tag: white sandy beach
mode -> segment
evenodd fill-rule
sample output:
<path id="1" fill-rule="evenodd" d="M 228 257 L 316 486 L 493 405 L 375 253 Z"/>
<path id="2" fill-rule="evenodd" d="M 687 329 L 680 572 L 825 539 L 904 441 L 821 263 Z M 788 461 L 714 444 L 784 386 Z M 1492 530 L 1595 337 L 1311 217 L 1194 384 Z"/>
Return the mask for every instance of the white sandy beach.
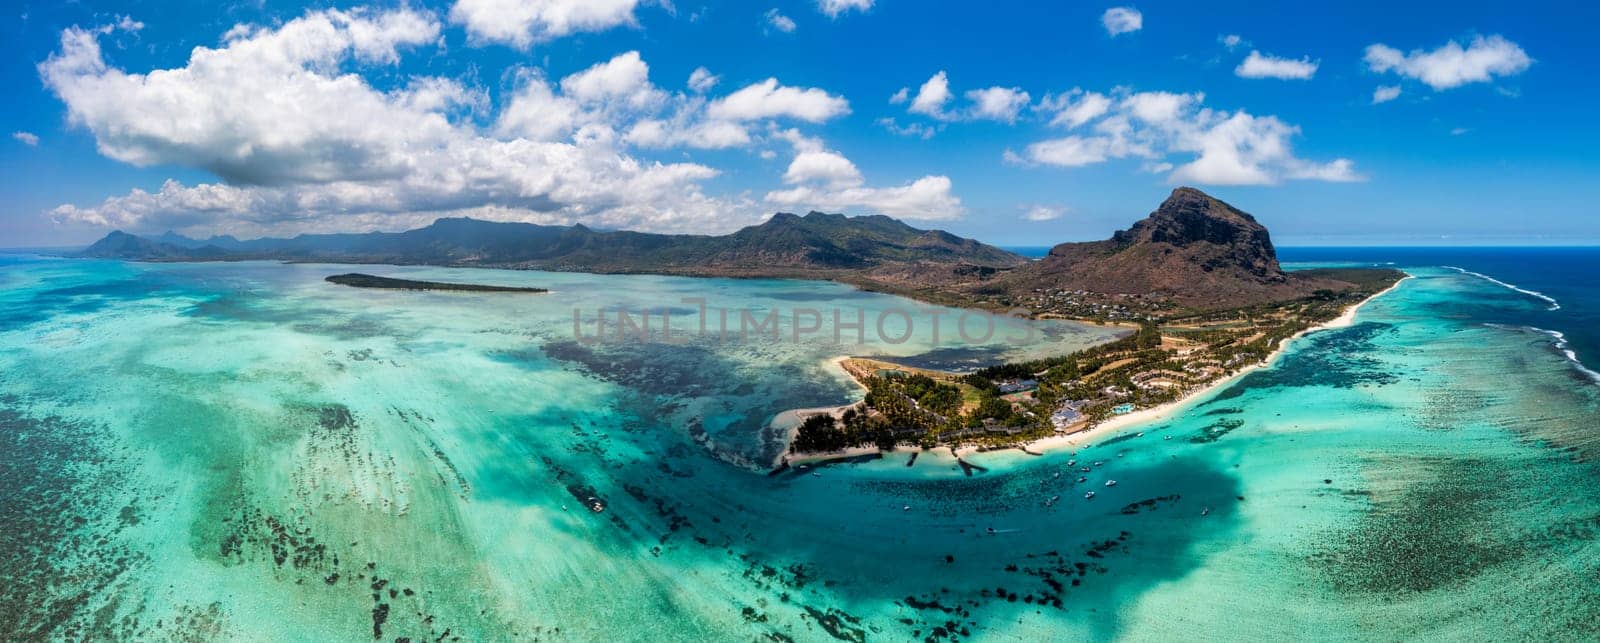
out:
<path id="1" fill-rule="evenodd" d="M 1292 342 L 1308 334 L 1324 330 L 1343 328 L 1353 325 L 1358 311 L 1369 302 L 1394 290 L 1411 277 L 1407 276 L 1388 288 L 1375 294 L 1348 308 L 1339 316 L 1329 321 L 1306 329 L 1281 341 L 1274 351 L 1261 361 L 1195 390 L 1172 402 L 1115 417 L 1082 431 L 1063 436 L 1053 436 L 1032 442 L 1026 445 L 1030 451 L 1041 452 L 1064 448 L 1080 448 L 1099 438 L 1108 437 L 1122 429 L 1151 423 L 1165 419 L 1211 392 L 1235 382 L 1240 378 L 1254 371 L 1272 366 L 1281 356 Z"/>
<path id="2" fill-rule="evenodd" d="M 1308 334 L 1324 330 L 1343 328 L 1353 325 L 1360 309 L 1368 303 L 1392 291 L 1411 278 L 1407 276 L 1388 288 L 1371 296 L 1348 308 L 1339 316 L 1329 321 L 1306 329 L 1282 341 L 1271 354 L 1261 361 L 1192 391 L 1175 401 L 1112 418 L 1102 423 L 1068 435 L 1051 436 L 1021 445 L 1024 449 L 1036 453 L 1045 453 L 1053 450 L 1082 448 L 1098 439 L 1110 437 L 1125 429 L 1164 420 L 1211 392 L 1235 382 L 1240 378 L 1256 370 L 1272 366 L 1281 356 L 1292 342 Z M 795 456 L 785 455 L 790 465 L 862 456 L 879 452 L 875 447 L 856 447 L 841 452 Z M 979 451 L 977 446 L 955 449 L 956 457 L 963 457 Z M 918 447 L 900 447 L 884 455 L 905 454 L 922 450 Z M 830 409 L 807 409 L 784 412 L 781 416 L 799 413 L 825 411 Z M 842 362 L 849 357 L 842 356 L 828 361 L 842 370 Z M 797 420 L 790 431 L 799 429 Z"/>

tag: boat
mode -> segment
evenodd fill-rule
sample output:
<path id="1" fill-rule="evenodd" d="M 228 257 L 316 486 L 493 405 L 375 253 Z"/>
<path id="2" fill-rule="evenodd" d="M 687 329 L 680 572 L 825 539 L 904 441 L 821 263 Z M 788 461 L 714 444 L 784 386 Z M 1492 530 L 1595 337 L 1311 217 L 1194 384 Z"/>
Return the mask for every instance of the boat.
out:
<path id="1" fill-rule="evenodd" d="M 1067 467 L 1071 467 L 1076 466 L 1076 460 L 1069 460 L 1066 464 Z"/>
<path id="2" fill-rule="evenodd" d="M 1210 510 L 1209 506 L 1205 507 L 1204 507 L 1201 513 L 1201 516 L 1206 516 L 1209 514 Z"/>
<path id="3" fill-rule="evenodd" d="M 909 505 L 907 505 L 903 507 L 903 511 L 908 512 L 912 509 Z"/>
<path id="4" fill-rule="evenodd" d="M 814 477 L 820 477 L 820 472 L 812 472 L 811 476 L 812 475 Z"/>
<path id="5" fill-rule="evenodd" d="M 1087 499 L 1091 499 L 1095 496 L 1095 492 L 1093 491 L 1088 491 L 1087 493 L 1086 491 L 1084 498 Z"/>
<path id="6" fill-rule="evenodd" d="M 1076 482 L 1081 483 L 1088 481 L 1086 476 L 1080 476 L 1077 480 Z"/>
<path id="7" fill-rule="evenodd" d="M 1115 486 L 1118 482 L 1115 480 L 1107 480 L 1104 486 L 1109 487 Z"/>
<path id="8" fill-rule="evenodd" d="M 566 488 L 569 493 L 591 511 L 595 513 L 601 513 L 606 509 L 607 505 L 606 501 L 599 496 L 599 492 L 595 489 L 586 485 L 574 483 L 567 486 Z"/>

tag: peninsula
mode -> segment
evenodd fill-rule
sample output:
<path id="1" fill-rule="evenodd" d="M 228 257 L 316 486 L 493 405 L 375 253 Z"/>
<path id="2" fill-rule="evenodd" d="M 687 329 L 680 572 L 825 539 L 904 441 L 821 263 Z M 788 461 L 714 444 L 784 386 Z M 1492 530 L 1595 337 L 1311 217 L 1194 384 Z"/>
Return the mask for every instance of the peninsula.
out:
<path id="1" fill-rule="evenodd" d="M 341 285 L 362 288 L 386 289 L 478 292 L 521 293 L 548 293 L 548 289 L 532 287 L 518 287 L 409 280 L 377 276 L 359 273 L 349 273 L 326 277 L 325 281 Z"/>
<path id="2" fill-rule="evenodd" d="M 1107 241 L 1057 246 L 1045 259 L 1001 279 L 1011 285 L 993 294 L 1009 305 L 1024 305 L 1037 313 L 1073 318 L 1102 317 L 1110 313 L 1138 323 L 1138 331 L 1122 339 L 1067 355 L 958 373 L 915 368 L 864 358 L 843 359 L 840 366 L 868 391 L 861 403 L 833 410 L 793 416 L 791 456 L 846 455 L 905 447 L 997 448 L 1023 446 L 1069 436 L 1177 404 L 1272 360 L 1288 340 L 1321 327 L 1348 323 L 1356 308 L 1406 278 L 1405 272 L 1388 269 L 1326 269 L 1286 272 L 1281 268 L 1267 230 L 1247 214 L 1195 190 L 1183 188 L 1145 219 Z M 1222 418 L 1200 438 L 1214 440 L 1238 426 Z"/>

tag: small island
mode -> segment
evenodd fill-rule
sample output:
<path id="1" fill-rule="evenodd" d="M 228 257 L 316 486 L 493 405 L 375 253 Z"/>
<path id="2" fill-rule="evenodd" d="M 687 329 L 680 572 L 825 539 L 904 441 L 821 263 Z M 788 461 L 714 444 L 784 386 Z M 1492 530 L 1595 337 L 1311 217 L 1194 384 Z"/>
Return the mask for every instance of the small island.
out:
<path id="1" fill-rule="evenodd" d="M 359 273 L 349 273 L 326 277 L 326 281 L 337 284 L 361 288 L 408 290 L 423 290 L 477 292 L 548 293 L 548 289 L 532 287 L 520 287 L 421 281 L 383 277 Z"/>

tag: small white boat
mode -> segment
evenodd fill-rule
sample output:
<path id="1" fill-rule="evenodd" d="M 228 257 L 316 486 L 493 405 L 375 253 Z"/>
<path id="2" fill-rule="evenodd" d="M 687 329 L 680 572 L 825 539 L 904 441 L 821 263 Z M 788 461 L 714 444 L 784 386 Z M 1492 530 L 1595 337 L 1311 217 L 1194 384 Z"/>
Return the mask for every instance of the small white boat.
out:
<path id="1" fill-rule="evenodd" d="M 907 505 L 903 507 L 903 511 L 908 512 L 912 509 L 909 505 Z"/>
<path id="2" fill-rule="evenodd" d="M 814 477 L 820 477 L 820 472 L 812 472 L 811 476 L 812 475 Z"/>
<path id="3" fill-rule="evenodd" d="M 1111 487 L 1116 486 L 1117 482 L 1116 480 L 1107 480 L 1104 486 L 1109 487 Z"/>
<path id="4" fill-rule="evenodd" d="M 1208 507 L 1204 507 L 1200 515 L 1203 517 L 1208 515 L 1211 509 L 1207 506 Z"/>
<path id="5" fill-rule="evenodd" d="M 1093 491 L 1087 491 L 1084 497 L 1086 499 L 1091 499 L 1095 496 L 1095 492 Z"/>
<path id="6" fill-rule="evenodd" d="M 1136 433 L 1136 437 L 1143 437 L 1145 434 L 1142 432 L 1138 432 L 1140 433 Z"/>
<path id="7" fill-rule="evenodd" d="M 1066 464 L 1067 468 L 1068 467 L 1076 466 L 1076 461 L 1075 459 L 1073 460 L 1069 460 Z"/>

